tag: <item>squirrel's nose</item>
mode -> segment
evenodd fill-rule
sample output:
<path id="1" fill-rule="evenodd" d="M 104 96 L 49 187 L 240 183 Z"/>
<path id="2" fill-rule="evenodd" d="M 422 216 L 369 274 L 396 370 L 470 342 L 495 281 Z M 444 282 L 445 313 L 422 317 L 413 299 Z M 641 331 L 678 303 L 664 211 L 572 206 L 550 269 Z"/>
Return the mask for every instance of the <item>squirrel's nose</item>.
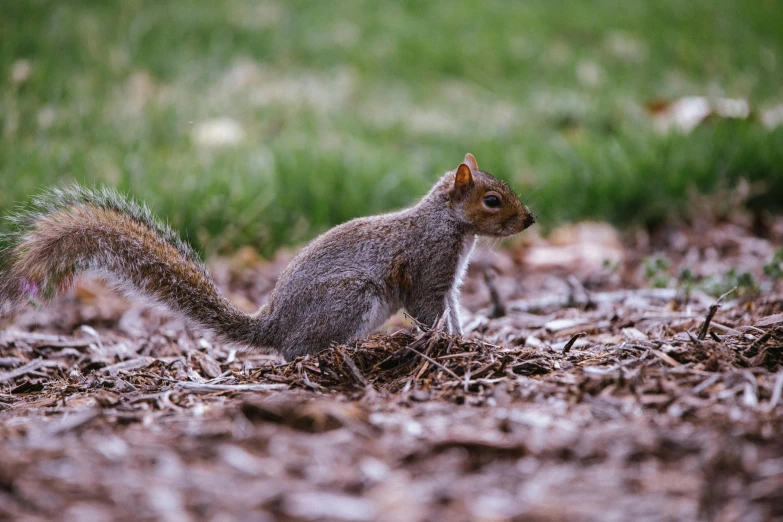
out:
<path id="1" fill-rule="evenodd" d="M 524 220 L 524 228 L 528 228 L 529 227 L 535 223 L 535 218 L 532 213 L 528 213 Z"/>

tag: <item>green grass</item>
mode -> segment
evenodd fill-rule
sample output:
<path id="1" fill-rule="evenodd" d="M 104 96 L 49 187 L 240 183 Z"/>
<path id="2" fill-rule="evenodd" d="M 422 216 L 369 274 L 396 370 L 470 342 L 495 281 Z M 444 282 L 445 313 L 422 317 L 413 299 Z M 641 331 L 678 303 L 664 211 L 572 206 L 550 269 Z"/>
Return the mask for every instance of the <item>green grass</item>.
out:
<path id="1" fill-rule="evenodd" d="M 657 133 L 643 108 L 648 101 L 692 95 L 742 97 L 761 109 L 783 102 L 783 11 L 778 0 L 606 1 L 366 2 L 128 0 L 123 2 L 0 0 L 0 214 L 51 184 L 73 181 L 111 184 L 142 199 L 192 241 L 212 254 L 249 244 L 268 254 L 280 245 L 300 243 L 332 225 L 356 216 L 408 205 L 421 195 L 441 172 L 455 167 L 466 151 L 474 152 L 482 167 L 512 182 L 545 226 L 585 217 L 652 224 L 685 209 L 688 191 L 731 187 L 740 177 L 762 182 L 766 191 L 750 203 L 778 210 L 783 192 L 783 128 L 770 132 L 756 122 L 717 121 L 688 135 Z M 198 145 L 192 137 L 200 122 L 229 117 L 241 125 L 246 139 L 235 146 L 210 148 Z M 12 68 L 27 60 L 32 70 L 26 81 L 12 81 Z"/>

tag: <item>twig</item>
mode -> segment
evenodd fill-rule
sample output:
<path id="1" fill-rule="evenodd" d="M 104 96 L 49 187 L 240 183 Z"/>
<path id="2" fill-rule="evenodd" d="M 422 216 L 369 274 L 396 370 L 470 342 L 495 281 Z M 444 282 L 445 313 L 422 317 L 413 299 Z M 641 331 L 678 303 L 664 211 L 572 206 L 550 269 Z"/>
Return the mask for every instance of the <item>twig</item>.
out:
<path id="1" fill-rule="evenodd" d="M 673 367 L 681 366 L 682 364 L 674 359 L 666 353 L 654 349 L 650 349 L 651 354 L 652 353 L 664 362 L 668 364 Z"/>
<path id="2" fill-rule="evenodd" d="M 717 322 L 713 320 L 711 323 L 711 327 L 718 330 L 722 331 L 724 334 L 739 335 L 742 333 L 737 330 Z"/>
<path id="3" fill-rule="evenodd" d="M 475 379 L 494 369 L 498 366 L 498 361 L 494 361 L 489 363 L 488 363 L 482 367 L 477 370 L 476 372 L 471 375 Z"/>
<path id="4" fill-rule="evenodd" d="M 717 382 L 721 378 L 721 374 L 716 374 L 711 376 L 704 380 L 699 384 L 692 389 L 691 392 L 693 395 L 697 395 L 711 386 Z"/>
<path id="5" fill-rule="evenodd" d="M 459 352 L 461 353 L 451 354 L 440 356 L 436 359 L 441 360 L 459 358 L 469 357 L 470 356 L 475 355 L 475 352 Z"/>
<path id="6" fill-rule="evenodd" d="M 433 329 L 435 325 L 426 325 L 418 320 L 407 312 L 404 310 L 403 315 L 411 321 L 413 325 L 423 332 L 427 332 Z"/>
<path id="7" fill-rule="evenodd" d="M 434 365 L 448 373 L 452 376 L 459 380 L 462 380 L 458 375 L 451 370 L 446 367 L 428 356 L 420 352 L 409 346 L 405 346 L 404 348 L 413 352 L 418 355 L 427 360 Z"/>
<path id="8" fill-rule="evenodd" d="M 346 350 L 338 348 L 336 351 L 341 357 L 348 368 L 351 374 L 354 378 L 360 384 L 365 387 L 371 383 L 367 380 L 358 368 L 355 363 L 345 351 Z"/>
<path id="9" fill-rule="evenodd" d="M 17 357 L 0 357 L 0 367 L 12 367 L 17 365 L 21 363 L 21 359 Z"/>
<path id="10" fill-rule="evenodd" d="M 429 366 L 429 361 L 424 360 L 419 368 L 415 373 L 415 379 L 419 379 L 424 373 Z"/>
<path id="11" fill-rule="evenodd" d="M 325 389 L 324 387 L 318 384 L 312 382 L 309 378 L 308 373 L 301 368 L 300 379 L 304 382 L 305 386 L 312 389 L 316 391 L 324 391 Z M 285 385 L 286 387 L 289 385 Z"/>
<path id="12" fill-rule="evenodd" d="M 30 372 L 34 371 L 45 364 L 42 358 L 39 357 L 28 363 L 16 369 L 1 375 L 0 376 L 0 382 L 4 382 L 26 374 Z"/>
<path id="13" fill-rule="evenodd" d="M 107 373 L 113 376 L 117 375 L 121 371 L 129 371 L 146 368 L 153 364 L 156 359 L 150 356 L 134 358 L 101 368 L 100 373 Z M 174 362 L 179 362 L 179 358 L 178 360 Z"/>
<path id="14" fill-rule="evenodd" d="M 244 384 L 230 385 L 208 384 L 188 382 L 179 382 L 173 387 L 178 388 L 182 388 L 195 393 L 209 393 L 225 391 L 265 391 L 287 389 L 289 385 L 283 384 Z"/>
<path id="15" fill-rule="evenodd" d="M 570 339 L 565 345 L 562 351 L 563 354 L 567 354 L 578 339 L 585 336 L 586 334 L 585 332 L 581 332 L 573 335 Z"/>
<path id="16" fill-rule="evenodd" d="M 719 297 L 714 304 L 709 307 L 708 312 L 705 319 L 705 322 L 698 336 L 698 340 L 704 340 L 708 332 L 710 323 L 721 305 L 721 303 L 725 297 L 737 290 L 737 287 L 735 287 L 730 290 Z"/>

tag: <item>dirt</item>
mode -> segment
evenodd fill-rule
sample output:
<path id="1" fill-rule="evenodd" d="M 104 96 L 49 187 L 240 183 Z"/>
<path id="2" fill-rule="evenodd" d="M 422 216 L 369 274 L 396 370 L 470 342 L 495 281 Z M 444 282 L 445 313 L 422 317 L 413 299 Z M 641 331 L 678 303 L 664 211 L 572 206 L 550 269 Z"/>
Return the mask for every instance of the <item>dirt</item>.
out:
<path id="1" fill-rule="evenodd" d="M 454 339 L 438 327 L 423 332 L 398 315 L 376 336 L 291 361 L 219 344 L 176 316 L 130 305 L 95 281 L 83 280 L 76 291 L 37 311 L 31 307 L 0 325 L 0 519 L 15 520 L 512 520 L 783 520 L 783 297 L 780 284 L 762 270 L 783 238 L 783 222 L 766 217 L 763 229 L 752 219 L 690 224 L 621 238 L 609 227 L 588 223 L 559 230 L 546 241 L 531 235 L 505 249 L 480 248 L 464 288 L 466 336 Z M 239 306 L 250 310 L 263 301 L 291 253 L 265 263 L 248 250 L 211 264 L 217 281 Z M 739 288 L 719 301 L 696 286 L 655 289 L 645 275 L 649 255 L 666 256 L 670 280 L 687 267 L 696 280 L 721 279 L 732 268 L 750 274 L 757 288 Z M 715 316 L 703 328 L 711 306 Z"/>

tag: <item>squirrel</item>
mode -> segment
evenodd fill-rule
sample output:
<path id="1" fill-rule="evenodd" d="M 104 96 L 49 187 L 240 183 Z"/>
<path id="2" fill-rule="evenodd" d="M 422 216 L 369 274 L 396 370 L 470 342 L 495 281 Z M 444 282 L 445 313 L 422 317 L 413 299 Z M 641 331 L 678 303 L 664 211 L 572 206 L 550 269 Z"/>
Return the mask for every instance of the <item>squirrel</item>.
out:
<path id="1" fill-rule="evenodd" d="M 28 300 L 48 299 L 69 287 L 77 273 L 90 272 L 101 276 L 132 300 L 156 304 L 179 313 L 225 341 L 278 353 L 288 360 L 299 355 L 310 354 L 369 334 L 403 306 L 417 322 L 429 327 L 445 316 L 445 325 L 450 335 L 462 334 L 458 303 L 460 286 L 478 236 L 504 237 L 519 233 L 535 222 L 534 216 L 507 184 L 479 169 L 475 157 L 469 153 L 457 168 L 444 174 L 417 204 L 401 211 L 351 220 L 320 235 L 299 251 L 281 275 L 268 300 L 254 315 L 243 312 L 221 294 L 198 255 L 166 225 L 155 219 L 147 207 L 128 200 L 110 188 L 88 189 L 78 186 L 51 190 L 33 201 L 32 208 L 11 219 L 13 231 L 8 237 L 10 243 L 0 261 L 0 310 L 19 307 Z"/>

